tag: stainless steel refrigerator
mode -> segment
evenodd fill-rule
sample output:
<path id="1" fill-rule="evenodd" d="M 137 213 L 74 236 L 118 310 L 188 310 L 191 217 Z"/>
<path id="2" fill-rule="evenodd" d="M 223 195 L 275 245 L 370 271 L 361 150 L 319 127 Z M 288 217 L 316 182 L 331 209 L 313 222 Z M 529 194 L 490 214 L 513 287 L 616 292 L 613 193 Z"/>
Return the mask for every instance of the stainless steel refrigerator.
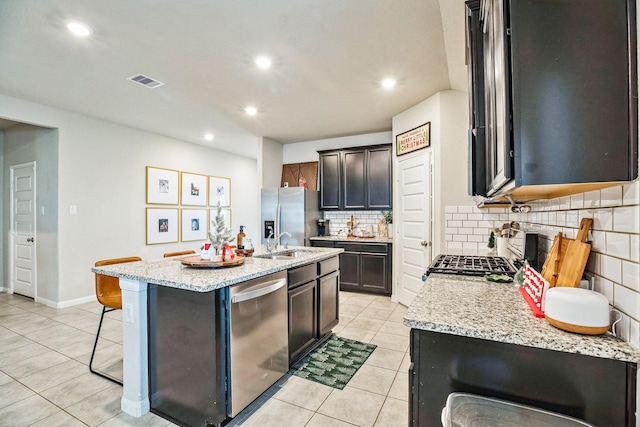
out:
<path id="1" fill-rule="evenodd" d="M 301 187 L 291 187 L 289 188 L 266 188 L 261 190 L 261 210 L 262 244 L 266 244 L 267 238 L 272 231 L 275 237 L 276 231 L 291 233 L 291 238 L 285 235 L 280 238 L 281 245 L 287 243 L 291 246 L 310 246 L 309 238 L 317 235 L 317 220 L 322 217 L 318 207 L 319 197 L 318 191 L 306 189 Z M 278 216 L 280 220 L 277 228 L 275 223 Z"/>

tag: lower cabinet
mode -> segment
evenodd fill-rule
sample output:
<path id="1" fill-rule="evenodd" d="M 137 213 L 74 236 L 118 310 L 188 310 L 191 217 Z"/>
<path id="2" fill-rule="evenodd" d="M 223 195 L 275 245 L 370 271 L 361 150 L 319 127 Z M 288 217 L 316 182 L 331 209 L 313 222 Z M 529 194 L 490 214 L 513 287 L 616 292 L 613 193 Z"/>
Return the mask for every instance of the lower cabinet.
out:
<path id="1" fill-rule="evenodd" d="M 289 319 L 289 359 L 291 364 L 293 360 L 298 360 L 315 342 L 318 337 L 317 310 L 317 292 L 316 279 L 312 281 L 288 290 Z"/>
<path id="2" fill-rule="evenodd" d="M 391 244 L 387 243 L 370 243 L 344 242 L 340 241 L 333 244 L 337 248 L 343 248 L 344 252 L 340 254 L 340 270 L 341 274 L 340 289 L 344 291 L 362 292 L 386 295 L 391 295 L 392 265 Z"/>
<path id="3" fill-rule="evenodd" d="M 291 366 L 304 356 L 325 338 L 339 322 L 339 288 L 340 274 L 338 256 L 288 270 L 289 332 L 289 362 Z"/>
<path id="4" fill-rule="evenodd" d="M 530 406 L 580 419 L 597 426 L 635 427 L 637 367 L 635 363 L 524 346 L 423 330 L 412 329 L 410 337 L 409 400 L 409 415 L 408 426 L 413 427 L 440 427 L 442 410 L 450 393 L 461 392 L 499 399 Z"/>
<path id="5" fill-rule="evenodd" d="M 227 348 L 222 325 L 225 321 L 221 318 L 223 311 L 219 290 L 203 293 L 150 284 L 148 290 L 149 310 L 148 314 L 149 328 L 149 395 L 151 412 L 170 420 L 179 425 L 220 425 L 226 418 L 226 356 Z"/>

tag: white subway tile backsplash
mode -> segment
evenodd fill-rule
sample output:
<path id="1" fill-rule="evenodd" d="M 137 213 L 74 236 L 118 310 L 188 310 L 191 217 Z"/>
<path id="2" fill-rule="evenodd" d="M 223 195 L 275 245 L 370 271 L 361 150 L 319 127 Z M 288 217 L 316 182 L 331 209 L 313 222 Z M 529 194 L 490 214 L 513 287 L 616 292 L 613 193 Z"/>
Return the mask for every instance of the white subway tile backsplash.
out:
<path id="1" fill-rule="evenodd" d="M 558 199 L 558 209 L 563 210 L 571 209 L 569 208 L 571 207 L 570 202 L 571 200 L 569 196 L 565 196 L 567 197 L 562 197 Z"/>
<path id="2" fill-rule="evenodd" d="M 445 206 L 445 213 L 458 213 L 458 207 L 456 206 Z"/>
<path id="3" fill-rule="evenodd" d="M 636 292 L 640 292 L 640 264 L 627 261 L 622 261 L 622 285 L 628 288 L 635 290 Z"/>
<path id="4" fill-rule="evenodd" d="M 594 286 L 594 290 L 606 296 L 610 304 L 613 304 L 614 300 L 614 286 L 612 282 L 604 278 L 595 275 Z"/>
<path id="5" fill-rule="evenodd" d="M 627 339 L 630 344 L 636 348 L 640 348 L 640 322 L 634 319 L 630 319 L 629 326 L 629 335 Z"/>
<path id="6" fill-rule="evenodd" d="M 463 221 L 463 222 L 462 226 L 466 228 L 477 228 L 478 224 L 478 222 L 476 221 Z"/>
<path id="7" fill-rule="evenodd" d="M 630 259 L 635 262 L 640 262 L 640 234 L 634 234 L 630 235 Z"/>
<path id="8" fill-rule="evenodd" d="M 453 219 L 456 220 L 461 220 L 459 221 L 467 220 L 467 214 L 463 213 L 459 213 L 457 214 L 453 214 Z"/>
<path id="9" fill-rule="evenodd" d="M 564 227 L 566 224 L 566 212 L 558 212 L 556 215 L 556 221 L 554 225 L 561 227 Z"/>
<path id="10" fill-rule="evenodd" d="M 592 241 L 591 243 L 592 247 L 592 251 L 596 251 L 600 253 L 606 253 L 606 232 L 598 231 L 594 231 L 590 233 L 592 237 Z"/>
<path id="11" fill-rule="evenodd" d="M 613 209 L 613 229 L 620 232 L 639 233 L 640 231 L 640 206 L 629 206 L 627 207 L 617 207 Z"/>
<path id="12" fill-rule="evenodd" d="M 467 236 L 465 235 L 461 235 L 457 234 L 453 236 L 453 240 L 459 242 L 467 241 Z"/>
<path id="13" fill-rule="evenodd" d="M 623 205 L 635 205 L 640 204 L 640 181 L 633 182 L 635 183 L 627 184 L 623 185 L 623 195 L 622 199 Z"/>
<path id="14" fill-rule="evenodd" d="M 594 210 L 593 225 L 593 230 L 598 230 L 611 231 L 613 228 L 613 212 L 611 208 L 601 209 Z"/>
<path id="15" fill-rule="evenodd" d="M 464 228 L 458 228 L 458 233 L 462 235 L 468 235 L 473 234 L 473 229 L 471 228 L 466 228 L 462 227 Z"/>
<path id="16" fill-rule="evenodd" d="M 474 209 L 474 206 L 458 206 L 458 213 L 473 213 Z"/>
<path id="17" fill-rule="evenodd" d="M 582 193 L 580 194 L 570 196 L 570 208 L 573 209 L 582 209 L 584 206 L 584 197 Z"/>
<path id="18" fill-rule="evenodd" d="M 607 232 L 606 235 L 606 253 L 613 256 L 626 259 L 630 259 L 630 235 L 621 233 Z"/>
<path id="19" fill-rule="evenodd" d="M 600 193 L 597 189 L 596 191 L 592 191 L 584 193 L 582 194 L 584 195 L 583 202 L 583 207 L 586 208 L 595 208 L 600 207 Z"/>
<path id="20" fill-rule="evenodd" d="M 472 213 L 467 215 L 468 220 L 478 221 L 483 220 L 483 216 L 482 213 Z"/>
<path id="21" fill-rule="evenodd" d="M 605 188 L 600 190 L 600 207 L 613 206 L 617 206 L 621 204 L 622 196 L 622 186 L 617 186 L 613 187 Z"/>
<path id="22" fill-rule="evenodd" d="M 462 227 L 463 225 L 463 221 L 455 220 L 449 220 L 451 221 L 447 221 L 447 226 L 450 227 Z"/>
<path id="23" fill-rule="evenodd" d="M 600 255 L 600 274 L 604 277 L 612 281 L 617 283 L 621 283 L 622 273 L 622 267 L 621 260 L 607 255 Z"/>
<path id="24" fill-rule="evenodd" d="M 640 319 L 640 293 L 635 292 L 623 286 L 618 285 L 614 287 L 614 306 L 628 315 L 636 319 Z"/>
<path id="25" fill-rule="evenodd" d="M 453 219 L 453 215 L 449 213 L 446 213 L 445 216 L 445 220 L 451 220 Z"/>

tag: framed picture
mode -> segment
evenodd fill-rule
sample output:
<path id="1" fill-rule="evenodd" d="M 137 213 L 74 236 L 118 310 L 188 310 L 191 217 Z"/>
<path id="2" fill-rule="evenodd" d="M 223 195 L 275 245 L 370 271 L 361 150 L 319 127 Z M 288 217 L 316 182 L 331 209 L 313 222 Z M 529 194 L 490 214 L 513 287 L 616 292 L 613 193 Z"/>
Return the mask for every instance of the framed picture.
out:
<path id="1" fill-rule="evenodd" d="M 225 227 L 231 229 L 232 231 L 233 232 L 231 220 L 231 209 L 227 209 L 223 208 L 221 210 L 221 215 L 223 216 Z M 209 231 L 212 231 L 213 225 L 212 227 L 212 222 L 216 220 L 215 219 L 217 214 L 217 209 L 210 209 L 209 212 Z M 232 233 L 233 234 L 235 235 L 235 233 Z"/>
<path id="2" fill-rule="evenodd" d="M 185 172 L 181 172 L 181 205 L 203 206 L 207 206 L 207 176 Z"/>
<path id="3" fill-rule="evenodd" d="M 190 241 L 205 240 L 207 237 L 208 224 L 207 226 L 207 211 L 204 209 L 181 209 L 181 241 L 185 242 Z"/>
<path id="4" fill-rule="evenodd" d="M 178 242 L 178 209 L 146 208 L 146 244 L 148 245 Z"/>
<path id="5" fill-rule="evenodd" d="M 412 152 L 430 146 L 430 122 L 427 123 L 396 136 L 396 147 L 398 156 Z"/>
<path id="6" fill-rule="evenodd" d="M 146 166 L 146 202 L 149 204 L 168 204 L 177 205 L 179 198 L 179 171 L 167 169 Z"/>
<path id="7" fill-rule="evenodd" d="M 222 207 L 231 207 L 231 179 L 223 177 L 209 176 L 209 206 L 217 206 L 218 201 Z"/>

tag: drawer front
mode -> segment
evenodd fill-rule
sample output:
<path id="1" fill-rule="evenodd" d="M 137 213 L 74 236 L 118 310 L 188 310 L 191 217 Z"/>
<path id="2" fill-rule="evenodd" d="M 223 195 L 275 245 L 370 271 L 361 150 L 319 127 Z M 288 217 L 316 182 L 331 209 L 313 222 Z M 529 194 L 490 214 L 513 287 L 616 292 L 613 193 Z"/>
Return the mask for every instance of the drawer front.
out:
<path id="1" fill-rule="evenodd" d="M 340 257 L 337 256 L 324 260 L 318 262 L 318 276 L 323 276 L 339 269 L 339 258 Z"/>
<path id="2" fill-rule="evenodd" d="M 334 243 L 333 241 L 315 240 L 311 240 L 311 246 L 314 247 L 327 247 L 332 248 L 334 247 Z"/>
<path id="3" fill-rule="evenodd" d="M 288 270 L 288 288 L 290 289 L 303 283 L 313 280 L 317 277 L 317 267 L 315 262 L 294 268 Z"/>
<path id="4" fill-rule="evenodd" d="M 387 243 L 362 243 L 340 242 L 336 242 L 335 245 L 336 248 L 342 248 L 346 251 L 357 252 L 382 253 L 387 253 L 388 247 Z"/>

